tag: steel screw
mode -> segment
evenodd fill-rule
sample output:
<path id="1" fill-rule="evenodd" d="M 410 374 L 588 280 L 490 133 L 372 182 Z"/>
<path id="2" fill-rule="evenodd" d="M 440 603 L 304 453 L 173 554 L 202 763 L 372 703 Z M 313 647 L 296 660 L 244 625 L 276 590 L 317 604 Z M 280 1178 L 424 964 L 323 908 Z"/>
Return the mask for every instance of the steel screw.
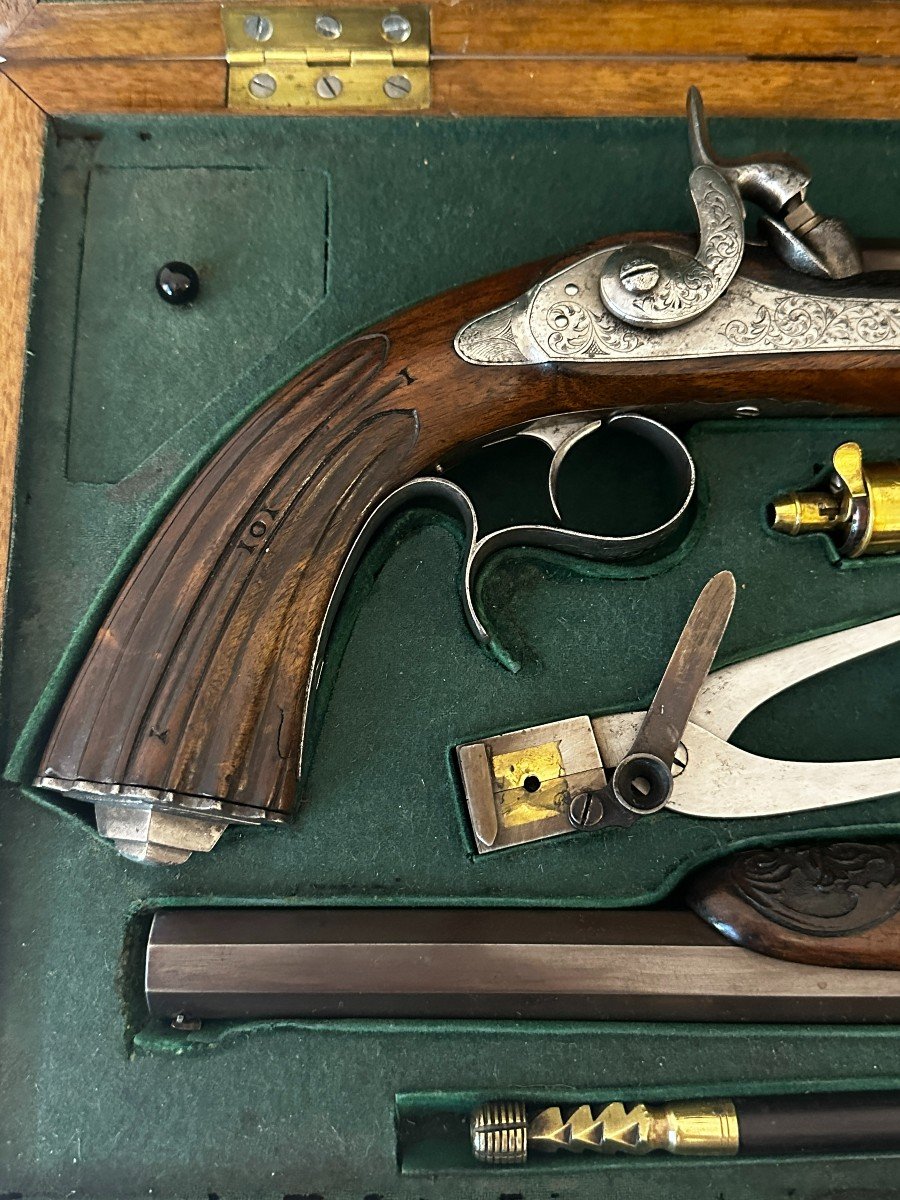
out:
<path id="1" fill-rule="evenodd" d="M 318 96 L 324 100 L 330 100 L 334 99 L 340 95 L 343 89 L 343 84 L 340 78 L 335 75 L 331 74 L 319 78 L 316 82 L 315 89 Z"/>
<path id="2" fill-rule="evenodd" d="M 397 74 L 386 78 L 383 88 L 385 95 L 391 99 L 402 99 L 410 94 L 412 87 L 411 81 L 406 76 Z"/>
<path id="3" fill-rule="evenodd" d="M 687 748 L 682 741 L 678 746 L 674 755 L 671 770 L 673 778 L 678 778 L 684 771 L 688 765 L 689 757 Z"/>
<path id="4" fill-rule="evenodd" d="M 330 15 L 320 15 L 316 18 L 315 25 L 315 30 L 321 36 L 328 39 L 335 39 L 341 36 L 342 28 L 341 22 L 336 18 Z"/>
<path id="5" fill-rule="evenodd" d="M 277 86 L 276 80 L 271 74 L 265 73 L 258 73 L 252 77 L 248 85 L 250 93 L 256 98 L 261 99 L 266 99 L 270 97 L 275 93 Z"/>
<path id="6" fill-rule="evenodd" d="M 572 798 L 569 808 L 569 817 L 571 824 L 577 828 L 585 829 L 595 827 L 603 819 L 603 805 L 599 798 L 599 792 L 587 790 L 578 793 Z"/>
<path id="7" fill-rule="evenodd" d="M 411 24 L 405 16 L 397 13 L 392 13 L 385 16 L 381 23 L 382 33 L 386 40 L 396 43 L 405 42 L 411 35 Z"/>
<path id="8" fill-rule="evenodd" d="M 255 14 L 245 18 L 243 25 L 244 32 L 248 37 L 257 42 L 266 42 L 272 37 L 274 30 L 272 22 L 265 15 Z"/>
<path id="9" fill-rule="evenodd" d="M 619 273 L 622 285 L 631 293 L 645 293 L 650 291 L 659 283 L 660 274 L 659 267 L 653 261 L 640 259 L 630 261 L 622 266 Z"/>

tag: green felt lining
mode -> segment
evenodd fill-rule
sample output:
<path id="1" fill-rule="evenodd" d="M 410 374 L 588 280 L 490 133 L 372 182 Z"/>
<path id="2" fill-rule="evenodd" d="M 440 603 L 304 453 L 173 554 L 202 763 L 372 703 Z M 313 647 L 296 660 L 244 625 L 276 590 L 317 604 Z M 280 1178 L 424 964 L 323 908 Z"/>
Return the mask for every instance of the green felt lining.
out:
<path id="1" fill-rule="evenodd" d="M 420 903 L 472 902 L 628 905 L 657 901 L 686 873 L 731 847 L 806 836 L 887 835 L 900 817 L 900 797 L 761 821 L 709 821 L 667 813 L 597 838 L 570 837 L 475 857 L 451 752 L 459 742 L 561 717 L 634 709 L 648 700 L 693 599 L 706 579 L 724 566 L 736 572 L 739 599 L 718 660 L 720 665 L 896 611 L 900 558 L 872 558 L 846 571 L 819 537 L 796 540 L 772 533 L 764 521 L 765 504 L 776 492 L 808 477 L 843 437 L 857 437 L 873 460 L 891 456 L 897 421 L 791 420 L 699 423 L 685 434 L 703 485 L 697 507 L 680 545 L 649 565 L 594 563 L 550 552 L 517 549 L 500 555 L 485 569 L 478 595 L 494 637 L 521 669 L 511 675 L 477 647 L 462 622 L 457 590 L 461 530 L 417 512 L 387 528 L 347 597 L 316 712 L 324 751 L 314 754 L 307 794 L 296 820 L 287 831 L 231 831 L 215 854 L 191 863 L 191 873 L 211 895 L 229 889 L 225 848 L 240 845 L 241 877 L 257 880 L 255 895 L 283 894 L 301 855 L 333 884 L 310 895 L 360 903 L 376 889 L 381 862 L 356 859 L 373 835 L 393 845 L 395 862 L 416 869 L 420 881 L 411 895 Z M 833 727 L 841 720 L 840 757 L 873 758 L 898 754 L 896 718 L 899 647 L 806 681 L 750 715 L 733 739 L 744 748 L 776 757 L 827 758 L 834 755 Z M 39 709 L 12 763 L 22 781 L 31 779 L 53 699 Z M 90 619 L 47 694 L 61 694 L 92 625 Z M 349 828 L 332 820 L 338 796 L 356 815 Z M 348 849 L 361 872 L 353 883 L 344 874 Z M 379 894 L 387 902 L 408 902 L 411 892 Z M 88 820 L 84 806 L 68 805 L 76 820 Z M 428 694 L 435 698 L 435 713 L 421 710 Z M 418 794 L 430 796 L 427 812 L 419 812 Z M 515 489 L 506 499 L 514 513 Z"/>
<path id="2" fill-rule="evenodd" d="M 240 372 L 250 346 L 255 357 L 267 355 L 308 317 L 323 300 L 327 285 L 327 176 L 319 170 L 249 170 L 201 167 L 149 170 L 138 167 L 98 167 L 90 175 L 79 286 L 66 477 L 73 482 L 118 482 L 129 475 L 190 418 L 195 403 L 197 346 L 203 346 L 205 386 L 214 393 Z M 154 266 L 161 266 L 160 258 L 194 264 L 202 280 L 202 302 L 185 307 L 162 306 L 154 286 Z M 110 347 L 111 342 L 129 346 L 128 371 Z M 140 402 L 135 404 L 133 392 L 136 379 L 141 382 Z"/>
<path id="3" fill-rule="evenodd" d="M 611 567 L 533 551 L 508 551 L 488 566 L 478 586 L 482 611 L 517 673 L 475 646 L 460 616 L 460 531 L 432 513 L 407 513 L 384 530 L 359 570 L 335 630 L 315 713 L 317 733 L 306 798 L 295 823 L 278 831 L 230 831 L 215 852 L 171 871 L 124 862 L 91 832 L 89 810 L 35 795 L 27 785 L 54 711 L 126 567 L 197 466 L 259 399 L 320 351 L 391 310 L 457 282 L 622 229 L 687 226 L 685 130 L 677 121 L 124 120 L 59 121 L 47 150 L 0 704 L 8 768 L 0 824 L 0 953 L 0 1068 L 17 1101 L 2 1110 L 0 1188 L 38 1198 L 76 1188 L 84 1196 L 242 1197 L 491 1196 L 525 1189 L 488 1171 L 400 1176 L 396 1159 L 395 1096 L 409 1092 L 549 1094 L 557 1085 L 585 1095 L 885 1086 L 900 1080 L 899 1042 L 893 1029 L 314 1022 L 206 1029 L 185 1036 L 139 1022 L 140 914 L 155 903 L 466 904 L 632 904 L 660 897 L 691 868 L 741 845 L 806 836 L 893 834 L 900 819 L 900 796 L 818 816 L 718 823 L 664 816 L 607 839 L 566 840 L 475 858 L 450 754 L 453 744 L 533 722 L 636 705 L 648 698 L 696 592 L 714 569 L 733 568 L 740 592 L 722 661 L 897 611 L 899 559 L 839 565 L 820 538 L 794 542 L 767 531 L 762 510 L 775 491 L 808 482 L 839 441 L 856 436 L 874 458 L 898 455 L 900 420 L 712 422 L 685 430 L 702 482 L 696 511 L 683 540 L 646 566 Z M 104 331 L 105 370 L 137 413 L 166 378 L 133 373 L 135 327 L 104 313 L 83 255 L 102 215 L 84 202 L 96 171 L 129 170 L 139 176 L 198 167 L 321 172 L 328 182 L 327 296 L 269 351 L 245 345 L 239 374 L 222 383 L 215 340 L 196 344 L 190 388 L 180 389 L 163 442 L 155 420 L 135 420 L 129 454 L 137 466 L 116 483 L 87 483 L 70 466 L 77 399 L 71 384 L 79 311 Z M 900 655 L 894 650 L 801 687 L 763 709 L 738 732 L 741 745 L 793 757 L 832 756 L 836 716 L 846 757 L 896 754 Z M 900 160 L 895 125 L 726 122 L 717 133 L 735 155 L 766 144 L 800 149 L 813 165 L 816 201 L 870 237 L 894 235 Z M 891 1188 L 893 1164 L 832 1159 L 803 1166 L 745 1163 L 665 1171 L 623 1164 L 601 1178 L 614 1200 L 644 1195 L 648 1178 L 675 1200 L 705 1189 L 728 1200 L 814 1196 L 828 1187 Z M 114 298 L 151 283 L 177 219 L 157 197 Z M 592 521 L 612 492 L 613 465 L 586 458 L 571 489 L 581 518 Z M 591 1195 L 590 1173 L 551 1166 L 526 1198 Z M 484 504 L 528 520 L 525 471 Z M 128 422 L 97 424 L 98 456 L 112 462 Z M 239 325 L 246 281 L 234 279 L 228 319 Z M 173 317 L 162 305 L 145 307 L 144 324 Z M 463 470 L 476 490 L 487 461 Z M 128 237 L 128 214 L 116 210 L 116 228 Z"/>

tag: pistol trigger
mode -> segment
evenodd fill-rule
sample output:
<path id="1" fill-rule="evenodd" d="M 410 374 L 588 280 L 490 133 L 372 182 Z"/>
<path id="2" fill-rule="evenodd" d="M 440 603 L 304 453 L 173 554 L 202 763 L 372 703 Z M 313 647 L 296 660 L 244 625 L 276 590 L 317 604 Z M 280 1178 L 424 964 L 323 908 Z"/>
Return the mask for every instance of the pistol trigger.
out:
<path id="1" fill-rule="evenodd" d="M 585 437 L 599 430 L 604 424 L 604 419 L 599 419 L 580 420 L 577 424 L 573 424 L 564 438 L 559 441 L 555 448 L 548 475 L 548 483 L 550 498 L 554 513 L 561 525 L 564 523 L 558 500 L 558 483 L 560 471 L 565 459 L 573 447 Z M 571 530 L 574 535 L 579 531 Z"/>
<path id="2" fill-rule="evenodd" d="M 684 443 L 669 429 L 651 418 L 631 413 L 616 413 L 607 418 L 583 418 L 569 426 L 565 437 L 558 439 L 550 466 L 548 485 L 551 502 L 560 527 L 559 538 L 567 544 L 557 547 L 603 561 L 629 560 L 653 551 L 675 533 L 687 515 L 696 490 L 696 469 L 691 455 Z M 615 426 L 651 444 L 666 460 L 676 483 L 678 498 L 676 510 L 660 524 L 635 534 L 617 535 L 590 533 L 567 525 L 561 507 L 559 492 L 560 475 L 566 458 L 584 439 L 596 433 L 602 428 L 609 430 Z"/>
<path id="3" fill-rule="evenodd" d="M 445 475 L 423 476 L 394 491 L 373 513 L 360 540 L 364 542 L 372 528 L 406 502 L 416 500 L 437 501 L 461 520 L 466 535 L 460 592 L 465 619 L 477 643 L 489 649 L 507 670 L 518 671 L 518 664 L 492 636 L 479 615 L 475 600 L 477 575 L 493 552 L 512 546 L 547 548 L 599 561 L 623 562 L 648 554 L 667 541 L 687 517 L 696 491 L 696 468 L 688 448 L 674 432 L 651 418 L 633 413 L 620 413 L 604 418 L 591 412 L 557 415 L 533 423 L 491 445 L 523 438 L 535 439 L 552 451 L 547 481 L 551 510 L 542 520 L 494 527 L 488 511 L 486 533 L 482 529 L 482 517 L 471 496 L 461 485 Z M 559 473 L 568 454 L 587 436 L 616 425 L 653 445 L 668 462 L 678 489 L 678 508 L 661 523 L 638 533 L 621 535 L 588 532 L 565 525 L 558 494 Z"/>

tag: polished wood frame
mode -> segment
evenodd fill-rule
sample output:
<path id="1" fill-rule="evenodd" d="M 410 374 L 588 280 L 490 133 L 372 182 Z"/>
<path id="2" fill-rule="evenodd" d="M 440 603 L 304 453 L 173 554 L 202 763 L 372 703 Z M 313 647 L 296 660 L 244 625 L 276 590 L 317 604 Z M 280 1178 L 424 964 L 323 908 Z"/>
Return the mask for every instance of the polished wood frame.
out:
<path id="1" fill-rule="evenodd" d="M 888 118 L 896 115 L 900 96 L 900 21 L 895 0 L 804 0 L 790 5 L 779 0 L 747 0 L 740 4 L 708 0 L 498 0 L 433 0 L 431 6 L 433 99 L 430 112 L 445 115 L 673 115 L 681 112 L 684 92 L 691 82 L 701 86 L 710 110 L 720 115 L 755 115 Z M 142 0 L 121 3 L 45 2 L 21 12 L 22 0 L 8 0 L 18 9 L 3 47 L 5 74 L 47 113 L 128 112 L 225 112 L 227 63 L 218 3 L 202 0 Z M 382 7 L 385 0 L 362 0 Z"/>
<path id="2" fill-rule="evenodd" d="M 5 167 L 0 185 L 0 276 L 4 281 L 4 301 L 0 308 L 0 622 L 3 616 L 13 511 L 13 498 L 22 389 L 26 357 L 26 340 L 32 285 L 33 257 L 42 169 L 45 117 L 43 111 L 8 80 L 0 77 L 0 154 Z"/>

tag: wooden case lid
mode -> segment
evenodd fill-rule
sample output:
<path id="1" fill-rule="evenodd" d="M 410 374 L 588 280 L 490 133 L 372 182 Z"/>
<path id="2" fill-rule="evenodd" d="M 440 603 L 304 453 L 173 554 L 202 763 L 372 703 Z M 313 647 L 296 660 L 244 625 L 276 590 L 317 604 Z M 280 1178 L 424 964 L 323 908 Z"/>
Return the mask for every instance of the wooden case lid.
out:
<path id="1" fill-rule="evenodd" d="M 773 0 L 737 4 L 705 0 L 573 0 L 557 5 L 541 0 L 433 0 L 426 8 L 428 101 L 419 107 L 400 97 L 398 107 L 436 115 L 681 116 L 687 86 L 701 86 L 709 111 L 717 115 L 892 118 L 900 106 L 900 23 L 893 0 L 815 0 L 789 5 Z M 47 113 L 132 112 L 224 112 L 229 108 L 228 65 L 221 5 L 203 0 L 110 3 L 5 1 L 0 29 L 6 29 L 2 71 Z M 358 112 L 345 97 L 339 104 L 321 103 L 289 111 L 307 113 Z M 287 93 L 284 87 L 253 107 L 256 112 L 284 112 Z M 393 11 L 387 4 L 358 0 L 355 9 L 373 9 L 377 20 Z M 271 6 L 251 7 L 245 13 L 271 13 Z M 320 11 L 340 16 L 342 5 Z"/>

